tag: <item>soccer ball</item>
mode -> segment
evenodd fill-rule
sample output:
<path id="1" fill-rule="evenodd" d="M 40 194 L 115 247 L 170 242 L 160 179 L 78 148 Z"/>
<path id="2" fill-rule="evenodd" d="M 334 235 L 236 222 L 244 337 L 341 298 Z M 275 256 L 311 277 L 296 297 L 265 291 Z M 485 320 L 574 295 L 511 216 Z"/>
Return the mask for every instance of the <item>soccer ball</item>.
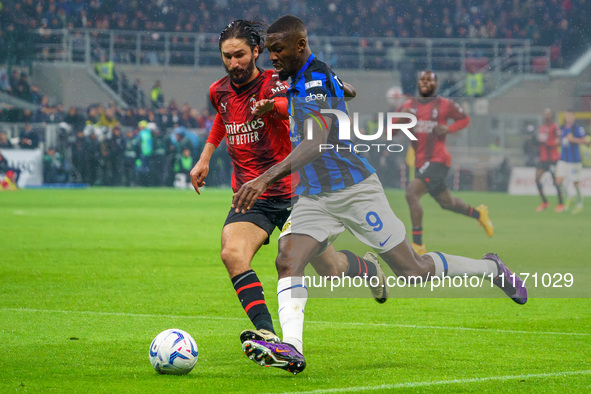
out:
<path id="1" fill-rule="evenodd" d="M 185 331 L 178 329 L 169 329 L 162 332 L 155 337 L 151 344 L 149 352 L 149 357 L 151 364 L 156 371 L 161 374 L 183 375 L 188 373 L 193 369 L 197 362 L 198 358 L 198 348 L 193 338 Z"/>

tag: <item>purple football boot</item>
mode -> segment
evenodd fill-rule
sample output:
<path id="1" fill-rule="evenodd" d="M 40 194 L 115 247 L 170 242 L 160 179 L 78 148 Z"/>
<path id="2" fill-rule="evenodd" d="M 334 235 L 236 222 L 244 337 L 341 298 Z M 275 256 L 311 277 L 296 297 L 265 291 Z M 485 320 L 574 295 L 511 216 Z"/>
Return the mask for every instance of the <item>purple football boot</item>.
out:
<path id="1" fill-rule="evenodd" d="M 510 297 L 514 301 L 519 304 L 525 304 L 528 298 L 527 294 L 527 290 L 521 278 L 512 272 L 495 253 L 489 253 L 483 256 L 483 259 L 491 260 L 496 263 L 498 270 L 498 275 L 493 279 L 493 283 L 504 291 L 506 295 Z"/>
<path id="2" fill-rule="evenodd" d="M 271 367 L 275 367 L 283 369 L 294 374 L 301 372 L 306 368 L 306 362 L 304 357 L 293 345 L 283 342 L 275 343 L 256 340 L 247 340 L 242 344 L 242 348 L 245 354 L 248 358 L 262 366 Z"/>

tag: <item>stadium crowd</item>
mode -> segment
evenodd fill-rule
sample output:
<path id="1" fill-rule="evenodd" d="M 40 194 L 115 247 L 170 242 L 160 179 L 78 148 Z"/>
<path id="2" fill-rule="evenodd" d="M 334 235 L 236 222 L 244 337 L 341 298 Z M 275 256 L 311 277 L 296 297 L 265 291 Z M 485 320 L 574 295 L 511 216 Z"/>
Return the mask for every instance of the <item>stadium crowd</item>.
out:
<path id="1" fill-rule="evenodd" d="M 555 65 L 569 64 L 591 40 L 591 33 L 587 21 L 591 13 L 591 2 L 582 0 L 487 0 L 478 2 L 463 0 L 411 0 L 394 4 L 381 0 L 369 4 L 359 0 L 334 0 L 304 1 L 269 0 L 257 3 L 244 0 L 205 0 L 197 3 L 187 0 L 2 0 L 0 4 L 0 49 L 0 65 L 0 90 L 39 106 L 38 110 L 21 109 L 0 105 L 0 122 L 18 122 L 30 124 L 61 124 L 59 143 L 46 153 L 46 167 L 54 168 L 46 173 L 49 180 L 65 180 L 107 185 L 130 184 L 150 185 L 171 184 L 176 170 L 197 158 L 198 146 L 190 147 L 188 157 L 175 137 L 185 130 L 198 129 L 209 131 L 213 117 L 205 110 L 177 105 L 172 99 L 165 105 L 146 101 L 143 105 L 127 101 L 132 108 L 124 110 L 113 105 L 93 105 L 88 108 L 66 108 L 61 104 L 52 104 L 50 98 L 28 81 L 27 70 L 31 74 L 35 37 L 42 29 L 85 28 L 187 32 L 217 32 L 232 19 L 261 17 L 265 22 L 287 13 L 298 15 L 307 20 L 309 29 L 316 35 L 366 37 L 517 38 L 528 38 L 535 45 L 552 46 Z M 141 133 L 147 128 L 138 126 L 141 120 L 151 124 L 152 144 L 158 144 L 161 139 L 171 141 L 164 147 L 166 159 L 151 161 L 149 170 L 139 157 L 141 148 L 135 147 L 138 157 L 133 168 L 122 175 L 115 174 L 112 168 L 121 158 L 120 146 L 141 141 Z M 220 175 L 211 177 L 212 183 L 227 184 L 230 176 L 220 169 Z M 29 127 L 24 133 L 33 133 L 38 141 L 43 139 L 43 133 Z M 130 89 L 143 93 L 137 80 Z M 227 155 L 221 155 L 218 161 L 227 160 Z M 374 45 L 369 39 L 361 45 Z M 333 19 L 336 23 L 325 23 L 327 18 Z M 410 83 L 414 90 L 414 72 Z"/>
<path id="2" fill-rule="evenodd" d="M 591 35 L 588 20 L 591 15 L 591 2 L 583 0 L 488 0 L 480 1 L 458 0 L 412 0 L 394 3 L 378 0 L 370 3 L 359 0 L 331 0 L 305 1 L 269 0 L 258 2 L 243 0 L 206 0 L 196 3 L 190 0 L 3 0 L 0 12 L 0 47 L 5 45 L 7 50 L 0 62 L 13 62 L 20 58 L 30 60 L 33 39 L 29 33 L 38 29 L 86 28 L 182 32 L 217 32 L 232 19 L 251 19 L 258 16 L 268 22 L 283 14 L 295 14 L 307 20 L 308 28 L 316 35 L 360 37 L 421 37 L 446 38 L 528 38 L 536 45 L 554 47 L 557 61 L 571 62 L 589 43 Z M 335 23 L 324 23 L 330 17 Z"/>
<path id="3" fill-rule="evenodd" d="M 46 183 L 81 182 L 92 185 L 171 186 L 177 173 L 188 175 L 203 147 L 205 135 L 195 130 L 210 130 L 214 117 L 206 110 L 198 111 L 187 104 L 180 106 L 172 99 L 167 106 L 157 109 L 139 108 L 121 109 L 112 104 L 105 106 L 99 104 L 91 105 L 84 112 L 73 106 L 66 111 L 62 104 L 51 105 L 48 96 L 43 96 L 38 111 L 12 109 L 0 111 L 0 122 L 10 120 L 25 123 L 25 128 L 18 137 L 8 138 L 7 131 L 0 131 L 0 149 L 37 149 L 45 140 L 45 127 L 35 128 L 31 125 L 55 125 L 58 131 L 56 141 L 51 144 L 45 143 L 44 178 Z M 212 174 L 209 185 L 230 185 L 231 166 L 224 145 L 212 160 Z"/>

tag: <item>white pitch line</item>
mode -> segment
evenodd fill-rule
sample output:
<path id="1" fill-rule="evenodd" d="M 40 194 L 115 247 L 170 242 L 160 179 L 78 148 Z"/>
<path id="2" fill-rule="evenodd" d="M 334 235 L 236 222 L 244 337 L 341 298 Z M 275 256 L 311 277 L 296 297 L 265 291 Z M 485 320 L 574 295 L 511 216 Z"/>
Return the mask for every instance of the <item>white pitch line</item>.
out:
<path id="1" fill-rule="evenodd" d="M 385 323 L 345 322 L 315 321 L 305 321 L 309 324 L 318 324 L 348 326 L 410 328 L 415 329 L 443 330 L 460 331 L 491 332 L 498 333 L 521 334 L 546 335 L 580 336 L 584 337 L 591 336 L 591 333 L 563 332 L 531 331 L 517 330 L 478 328 L 451 326 L 411 325 L 407 324 Z M 86 311 L 64 310 L 41 309 L 25 308 L 0 308 L 0 311 L 7 311 L 37 313 L 85 314 L 86 315 L 139 317 L 146 318 L 192 319 L 209 320 L 236 321 L 244 321 L 246 318 L 215 316 L 191 316 L 160 314 L 148 314 L 117 312 Z"/>
<path id="2" fill-rule="evenodd" d="M 301 391 L 295 393 L 305 394 L 337 393 L 340 392 L 354 392 L 380 390 L 386 390 L 410 388 L 416 388 L 434 386 L 439 386 L 461 384 L 478 383 L 494 381 L 504 381 L 518 379 L 553 378 L 555 377 L 579 375 L 587 375 L 591 374 L 591 370 L 584 370 L 580 371 L 571 371 L 548 373 L 499 376 L 477 378 L 459 379 L 436 381 L 412 382 L 405 383 L 387 384 L 372 386 L 364 386 L 329 389 L 320 389 L 308 391 Z"/>

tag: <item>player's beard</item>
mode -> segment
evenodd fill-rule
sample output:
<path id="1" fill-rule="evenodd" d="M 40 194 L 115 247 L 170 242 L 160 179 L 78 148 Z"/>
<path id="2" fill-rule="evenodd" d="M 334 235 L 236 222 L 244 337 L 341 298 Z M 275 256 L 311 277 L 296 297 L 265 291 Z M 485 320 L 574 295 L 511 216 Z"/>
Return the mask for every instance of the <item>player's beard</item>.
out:
<path id="1" fill-rule="evenodd" d="M 239 85 L 243 84 L 250 79 L 254 71 L 255 67 L 255 58 L 253 57 L 244 71 L 238 75 L 236 73 L 237 70 L 229 70 L 227 66 L 223 64 L 225 69 L 229 76 L 231 80 L 235 85 Z"/>
<path id="2" fill-rule="evenodd" d="M 285 68 L 282 68 L 281 71 L 277 71 L 277 75 L 281 81 L 288 81 L 286 80 L 290 77 L 289 72 L 285 71 Z"/>
<path id="3" fill-rule="evenodd" d="M 431 88 L 427 91 L 424 94 L 423 91 L 419 88 L 418 90 L 419 96 L 425 98 L 433 97 L 435 96 L 436 88 L 434 87 L 432 88 Z"/>
<path id="4" fill-rule="evenodd" d="M 292 74 L 291 72 L 286 69 L 285 65 L 285 61 L 284 61 L 281 66 L 281 69 L 279 70 L 276 69 L 277 74 L 279 79 L 282 81 L 286 81 Z M 274 67 L 276 67 L 275 64 Z"/>
<path id="5" fill-rule="evenodd" d="M 277 73 L 278 77 L 281 81 L 286 81 L 290 76 L 290 74 L 283 69 Z"/>

